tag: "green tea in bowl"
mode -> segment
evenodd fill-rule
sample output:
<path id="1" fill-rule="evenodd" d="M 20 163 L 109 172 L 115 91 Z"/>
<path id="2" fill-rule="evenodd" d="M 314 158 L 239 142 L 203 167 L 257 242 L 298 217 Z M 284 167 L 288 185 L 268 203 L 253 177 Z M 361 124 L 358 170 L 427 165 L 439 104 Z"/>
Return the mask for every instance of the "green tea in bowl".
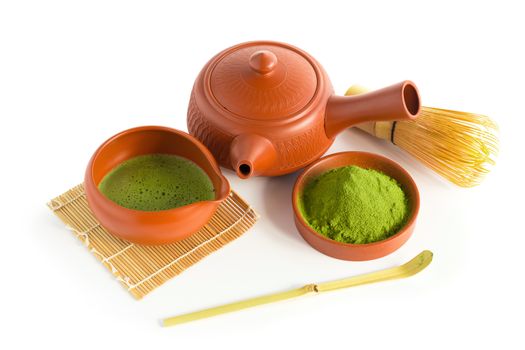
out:
<path id="1" fill-rule="evenodd" d="M 410 214 L 410 208 L 407 196 L 397 181 L 383 173 L 373 169 L 366 169 L 353 165 L 331 169 L 321 174 L 307 183 L 300 197 L 299 206 L 302 215 L 306 222 L 318 233 L 337 242 L 355 244 L 366 244 L 384 240 L 396 234 L 406 223 Z"/>
<path id="2" fill-rule="evenodd" d="M 147 154 L 129 159 L 118 165 L 104 176 L 98 187 L 100 191 L 109 199 L 121 206 L 130 209 L 146 211 L 156 211 L 172 209 L 197 202 L 215 199 L 214 186 L 206 173 L 192 161 L 172 154 Z"/>

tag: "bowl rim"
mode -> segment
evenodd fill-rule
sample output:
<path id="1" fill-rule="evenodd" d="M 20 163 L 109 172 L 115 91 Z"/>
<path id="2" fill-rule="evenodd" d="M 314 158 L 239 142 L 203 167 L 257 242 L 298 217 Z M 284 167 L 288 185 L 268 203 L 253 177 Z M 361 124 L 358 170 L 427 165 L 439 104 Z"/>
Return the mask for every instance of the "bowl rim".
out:
<path id="1" fill-rule="evenodd" d="M 308 232 L 328 243 L 346 248 L 364 248 L 377 246 L 385 244 L 398 238 L 414 225 L 418 215 L 420 207 L 420 197 L 418 188 L 415 182 L 409 173 L 400 165 L 396 162 L 384 156 L 375 153 L 360 151 L 344 151 L 331 154 L 315 161 L 305 168 L 296 180 L 294 186 L 292 193 L 292 204 L 295 217 Z M 415 194 L 414 198 L 411 198 L 412 202 L 411 218 L 393 235 L 383 240 L 369 243 L 359 244 L 339 242 L 329 238 L 319 233 L 310 226 L 301 213 L 298 203 L 299 195 L 299 186 L 304 183 L 305 179 L 309 172 L 323 162 L 329 159 L 343 156 L 350 153 L 363 155 L 367 157 L 376 159 L 384 163 L 389 163 L 400 171 L 413 189 Z M 353 165 L 348 163 L 346 166 Z M 335 169 L 340 167 L 335 167 Z"/>
<path id="2" fill-rule="evenodd" d="M 222 173 L 215 159 L 211 153 L 201 142 L 191 135 L 183 131 L 168 127 L 155 125 L 147 125 L 134 127 L 121 131 L 105 140 L 95 151 L 89 161 L 86 171 L 87 175 L 93 186 L 97 197 L 95 200 L 104 202 L 110 206 L 131 214 L 146 215 L 158 215 L 164 213 L 168 213 L 182 209 L 186 209 L 206 203 L 213 203 L 217 204 L 223 201 L 229 196 L 231 189 L 229 182 Z M 94 164 L 99 156 L 109 144 L 126 135 L 134 133 L 146 132 L 147 131 L 164 131 L 190 140 L 206 157 L 210 162 L 213 169 L 227 190 L 223 190 L 223 194 L 212 200 L 201 201 L 178 207 L 154 211 L 141 210 L 128 208 L 120 205 L 107 198 L 99 189 L 94 179 L 93 172 Z"/>

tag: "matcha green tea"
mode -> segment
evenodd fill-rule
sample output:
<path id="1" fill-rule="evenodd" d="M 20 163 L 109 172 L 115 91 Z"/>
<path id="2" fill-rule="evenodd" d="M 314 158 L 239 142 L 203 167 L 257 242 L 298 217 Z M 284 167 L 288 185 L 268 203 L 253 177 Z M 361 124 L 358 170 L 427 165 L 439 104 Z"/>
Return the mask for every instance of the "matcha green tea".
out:
<path id="1" fill-rule="evenodd" d="M 395 234 L 407 221 L 409 214 L 409 206 L 407 197 L 397 181 L 382 173 L 371 169 L 364 169 L 357 166 L 345 166 L 325 172 L 307 184 L 300 198 L 300 206 L 303 217 L 315 231 L 335 241 L 356 244 L 363 244 L 383 240 Z"/>
<path id="2" fill-rule="evenodd" d="M 213 184 L 207 174 L 194 163 L 184 158 L 167 154 L 150 154 L 132 158 L 120 164 L 110 171 L 102 180 L 99 185 L 99 190 L 108 198 L 121 206 L 131 209 L 147 211 L 156 211 L 170 209 L 205 200 L 213 200 L 215 196 Z"/>

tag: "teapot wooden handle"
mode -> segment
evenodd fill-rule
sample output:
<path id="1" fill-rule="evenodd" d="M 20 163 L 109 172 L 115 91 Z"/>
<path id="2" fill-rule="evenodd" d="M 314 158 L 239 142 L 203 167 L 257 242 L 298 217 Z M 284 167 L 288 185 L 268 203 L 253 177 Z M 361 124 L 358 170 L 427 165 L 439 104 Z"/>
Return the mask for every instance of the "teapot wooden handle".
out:
<path id="1" fill-rule="evenodd" d="M 357 128 L 366 132 L 371 135 L 381 139 L 391 141 L 392 135 L 392 130 L 394 121 L 382 121 L 378 122 L 371 122 L 359 124 L 355 126 Z M 366 87 L 359 85 L 353 85 L 346 91 L 345 96 L 352 96 L 362 94 L 370 91 Z"/>
<path id="2" fill-rule="evenodd" d="M 338 133 L 347 128 L 361 123 L 397 120 L 407 120 L 416 118 L 420 110 L 420 100 L 418 91 L 415 85 L 409 81 L 404 81 L 382 89 L 352 96 L 333 96 L 329 98 L 326 109 L 325 123 L 326 137 L 331 138 L 335 137 Z"/>

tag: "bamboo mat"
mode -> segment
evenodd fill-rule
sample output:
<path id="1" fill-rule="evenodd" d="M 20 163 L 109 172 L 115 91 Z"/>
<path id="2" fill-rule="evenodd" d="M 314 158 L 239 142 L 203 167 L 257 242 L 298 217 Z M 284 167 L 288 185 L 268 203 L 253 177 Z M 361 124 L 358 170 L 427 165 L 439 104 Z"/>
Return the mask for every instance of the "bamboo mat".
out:
<path id="1" fill-rule="evenodd" d="M 259 215 L 240 197 L 233 190 L 230 195 L 219 207 L 214 215 L 204 227 L 193 235 L 181 241 L 172 244 L 159 246 L 144 246 L 131 243 L 112 236 L 99 224 L 92 214 L 88 206 L 82 183 L 50 201 L 48 206 L 75 234 L 87 247 L 90 252 L 100 261 L 135 298 L 140 299 L 157 287 L 179 274 L 208 255 L 239 237 L 254 225 Z"/>

